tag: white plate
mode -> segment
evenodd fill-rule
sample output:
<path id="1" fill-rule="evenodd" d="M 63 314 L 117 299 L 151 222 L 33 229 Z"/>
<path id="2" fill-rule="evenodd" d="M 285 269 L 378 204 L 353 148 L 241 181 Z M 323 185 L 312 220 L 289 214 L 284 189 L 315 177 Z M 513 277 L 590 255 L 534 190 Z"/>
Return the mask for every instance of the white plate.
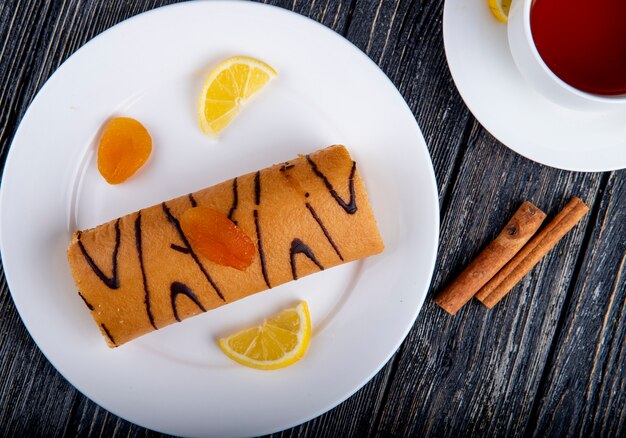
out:
<path id="1" fill-rule="evenodd" d="M 235 436 L 265 434 L 299 424 L 332 408 L 367 382 L 395 352 L 411 327 L 425 299 L 435 261 L 439 227 L 437 189 L 429 154 L 415 119 L 394 86 L 368 58 L 343 38 L 317 23 L 281 9 L 250 3 L 189 3 L 158 9 L 125 21 L 94 39 L 63 64 L 38 94 L 24 118 L 11 147 L 2 182 L 0 224 L 4 267 L 16 306 L 31 335 L 54 366 L 85 395 L 112 412 L 135 423 L 170 434 L 190 436 Z M 64 255 L 73 229 L 93 226 L 126 213 L 340 141 L 349 147 L 364 177 L 387 249 L 381 255 L 304 278 L 150 334 L 114 350 L 109 350 L 75 290 Z M 228 360 L 214 343 L 217 337 L 301 299 L 309 301 L 315 330 L 307 356 L 293 367 L 273 372 L 251 370 Z M 196 99 L 207 72 L 221 60 L 233 54 L 252 55 L 270 63 L 280 74 L 230 125 L 217 142 L 200 134 L 196 118 Z M 101 125 L 111 115 L 125 115 L 142 120 L 154 139 L 154 152 L 145 168 L 122 186 L 108 186 L 96 171 L 94 149 Z"/>
<path id="2" fill-rule="evenodd" d="M 626 109 L 609 112 L 582 112 L 565 109 L 544 98 L 525 81 L 517 69 L 509 50 L 506 25 L 498 22 L 490 12 L 486 0 L 447 0 L 444 7 L 443 30 L 446 58 L 455 83 L 464 101 L 481 124 L 500 141 L 523 156 L 549 166 L 576 171 L 607 171 L 626 167 Z"/>

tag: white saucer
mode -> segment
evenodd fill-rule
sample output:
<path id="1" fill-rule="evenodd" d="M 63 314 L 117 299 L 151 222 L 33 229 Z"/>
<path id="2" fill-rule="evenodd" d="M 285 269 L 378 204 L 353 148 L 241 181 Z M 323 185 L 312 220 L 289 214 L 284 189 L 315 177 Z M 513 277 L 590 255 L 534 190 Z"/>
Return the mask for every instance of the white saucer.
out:
<path id="1" fill-rule="evenodd" d="M 453 79 L 464 101 L 479 122 L 497 139 L 516 152 L 530 159 L 549 166 L 574 171 L 606 171 L 626 168 L 626 108 L 607 112 L 581 112 L 565 109 L 551 102 L 530 87 L 518 71 L 509 50 L 506 25 L 498 22 L 490 13 L 486 0 L 447 0 L 444 7 L 443 31 L 446 56 Z"/>

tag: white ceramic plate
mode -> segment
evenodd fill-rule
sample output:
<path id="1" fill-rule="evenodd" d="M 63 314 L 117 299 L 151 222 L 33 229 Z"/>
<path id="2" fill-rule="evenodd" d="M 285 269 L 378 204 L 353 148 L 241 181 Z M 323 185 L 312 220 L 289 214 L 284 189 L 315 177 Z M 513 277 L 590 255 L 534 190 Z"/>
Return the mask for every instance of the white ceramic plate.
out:
<path id="1" fill-rule="evenodd" d="M 205 2 L 181 4 L 156 10 L 127 20 L 94 39 L 65 62 L 40 91 L 24 118 L 11 147 L 1 187 L 1 242 L 4 267 L 16 306 L 31 335 L 54 366 L 84 394 L 113 413 L 151 429 L 184 436 L 237 436 L 265 434 L 299 424 L 337 405 L 372 378 L 398 348 L 413 323 L 425 298 L 435 261 L 439 227 L 437 189 L 429 154 L 415 119 L 394 86 L 368 58 L 340 36 L 317 23 L 281 9 L 252 3 Z M 89 227 L 138 209 L 337 142 L 348 145 L 365 180 L 386 246 L 383 255 L 322 272 L 259 294 L 145 336 L 114 350 L 109 350 L 75 290 L 64 254 L 73 229 Z M 271 372 L 257 371 L 233 363 L 216 347 L 216 338 L 302 299 L 309 301 L 315 331 L 306 357 L 290 368 Z M 217 142 L 200 134 L 196 118 L 196 99 L 208 71 L 226 57 L 236 54 L 254 55 L 275 67 L 280 75 L 232 123 Z M 137 175 L 121 186 L 108 186 L 98 174 L 93 155 L 102 122 L 115 114 L 142 120 L 154 139 L 153 156 Z"/>
<path id="2" fill-rule="evenodd" d="M 517 69 L 509 50 L 506 25 L 498 22 L 490 12 L 486 0 L 447 0 L 444 7 L 443 30 L 445 49 L 449 67 L 456 85 L 466 104 L 481 124 L 500 141 L 523 156 L 549 166 L 576 171 L 607 171 L 626 167 L 626 109 L 607 112 L 581 112 L 563 108 L 548 100 L 532 88 L 523 78 Z"/>

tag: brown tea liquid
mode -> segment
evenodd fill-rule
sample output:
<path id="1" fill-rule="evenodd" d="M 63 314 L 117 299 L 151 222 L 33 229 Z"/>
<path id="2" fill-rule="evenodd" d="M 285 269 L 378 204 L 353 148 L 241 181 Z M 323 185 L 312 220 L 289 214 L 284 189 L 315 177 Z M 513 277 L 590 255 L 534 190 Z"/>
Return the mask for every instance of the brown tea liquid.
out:
<path id="1" fill-rule="evenodd" d="M 535 0 L 532 5 L 530 19 L 533 39 L 539 53 L 544 61 L 553 72 L 565 82 L 582 91 L 603 95 L 615 95 L 626 94 L 626 0 Z"/>

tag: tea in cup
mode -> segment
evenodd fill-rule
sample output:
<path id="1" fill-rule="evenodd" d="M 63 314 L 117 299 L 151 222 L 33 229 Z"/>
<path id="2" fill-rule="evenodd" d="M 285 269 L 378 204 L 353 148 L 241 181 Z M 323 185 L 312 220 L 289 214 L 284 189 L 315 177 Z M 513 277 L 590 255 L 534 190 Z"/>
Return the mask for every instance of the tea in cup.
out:
<path id="1" fill-rule="evenodd" d="M 580 110 L 609 110 L 621 105 L 626 106 L 626 0 L 513 0 L 509 15 L 508 36 L 511 52 L 519 70 L 535 89 L 554 102 L 565 107 Z"/>

